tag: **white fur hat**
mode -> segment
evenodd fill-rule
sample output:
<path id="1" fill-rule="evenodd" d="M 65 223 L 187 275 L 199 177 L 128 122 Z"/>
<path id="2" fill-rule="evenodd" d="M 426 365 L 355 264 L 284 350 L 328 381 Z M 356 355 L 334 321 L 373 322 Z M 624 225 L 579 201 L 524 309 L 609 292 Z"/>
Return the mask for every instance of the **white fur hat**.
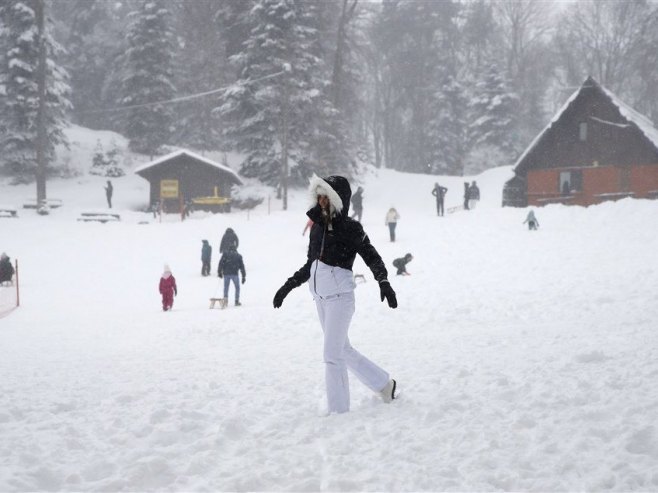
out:
<path id="1" fill-rule="evenodd" d="M 327 196 L 329 198 L 331 211 L 338 214 L 342 211 L 343 205 L 341 198 L 335 190 L 326 181 L 315 174 L 314 173 L 310 180 L 309 193 L 309 199 L 310 207 L 313 207 L 317 204 L 318 196 L 323 195 Z"/>

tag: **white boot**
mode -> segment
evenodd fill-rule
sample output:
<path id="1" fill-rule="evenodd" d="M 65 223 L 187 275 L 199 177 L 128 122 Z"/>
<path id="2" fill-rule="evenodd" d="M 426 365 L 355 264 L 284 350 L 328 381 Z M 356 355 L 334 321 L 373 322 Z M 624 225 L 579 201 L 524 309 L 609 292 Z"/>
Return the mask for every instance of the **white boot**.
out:
<path id="1" fill-rule="evenodd" d="M 385 403 L 389 403 L 396 398 L 396 386 L 397 388 L 396 381 L 392 378 L 380 392 L 380 396 Z"/>

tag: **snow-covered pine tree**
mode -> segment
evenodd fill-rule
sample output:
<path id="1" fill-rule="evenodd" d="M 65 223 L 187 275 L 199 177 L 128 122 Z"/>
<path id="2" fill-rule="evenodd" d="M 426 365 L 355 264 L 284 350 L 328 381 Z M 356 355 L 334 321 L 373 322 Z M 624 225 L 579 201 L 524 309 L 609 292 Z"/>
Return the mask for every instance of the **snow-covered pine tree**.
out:
<path id="1" fill-rule="evenodd" d="M 415 172 L 427 172 L 429 163 L 436 156 L 434 135 L 430 135 L 432 121 L 438 108 L 437 96 L 441 95 L 440 84 L 448 76 L 455 73 L 456 61 L 454 57 L 458 34 L 457 23 L 459 3 L 449 0 L 438 2 L 415 2 L 411 0 L 402 0 L 395 2 L 383 2 L 381 15 L 376 23 L 375 38 L 382 57 L 381 78 L 383 84 L 380 90 L 382 94 L 383 133 L 385 156 L 388 165 L 397 169 Z"/>
<path id="2" fill-rule="evenodd" d="M 300 0 L 253 0 L 251 9 L 244 22 L 249 22 L 249 35 L 242 44 L 242 49 L 230 56 L 238 74 L 238 81 L 226 94 L 223 104 L 217 108 L 226 120 L 225 136 L 233 148 L 245 154 L 240 172 L 249 177 L 256 177 L 269 184 L 279 183 L 282 167 L 281 157 L 284 114 L 287 110 L 289 161 L 291 165 L 291 176 L 301 180 L 313 172 L 347 172 L 347 163 L 317 146 L 320 141 L 336 150 L 337 138 L 330 133 L 337 131 L 333 125 L 323 126 L 323 120 L 334 117 L 335 111 L 325 95 L 327 81 L 317 25 L 317 3 Z"/>
<path id="3" fill-rule="evenodd" d="M 38 103 L 38 91 L 37 72 L 39 56 L 39 38 L 36 23 L 35 6 L 36 0 L 4 0 L 0 5 L 0 46 L 3 52 L 0 58 L 0 85 L 3 96 L 0 100 L 0 127 L 5 127 L 0 137 L 0 156 L 10 174 L 20 181 L 30 181 L 36 169 L 36 126 Z M 46 11 L 46 34 L 45 38 L 46 60 L 46 101 L 45 116 L 47 140 L 46 159 L 47 163 L 53 162 L 55 145 L 67 143 L 62 129 L 67 125 L 66 113 L 71 107 L 69 99 L 70 89 L 67 81 L 68 73 L 56 63 L 63 51 L 50 34 L 52 27 Z"/>
<path id="4" fill-rule="evenodd" d="M 121 105 L 126 106 L 138 106 L 128 110 L 125 127 L 126 135 L 129 139 L 129 145 L 132 150 L 153 155 L 169 140 L 173 115 L 173 107 L 153 103 L 170 100 L 175 96 L 173 61 L 175 50 L 171 14 L 166 7 L 166 0 L 141 0 L 138 10 L 130 12 L 127 38 L 129 46 L 125 58 L 126 67 L 121 87 Z"/>
<path id="5" fill-rule="evenodd" d="M 70 75 L 71 98 L 74 108 L 71 117 L 72 121 L 89 128 L 122 130 L 117 126 L 109 125 L 115 116 L 98 110 L 114 105 L 117 98 L 106 99 L 104 93 L 106 83 L 111 83 L 107 77 L 114 70 L 116 54 L 123 52 L 124 38 L 121 34 L 124 28 L 124 19 L 130 10 L 126 3 L 110 2 L 103 0 L 56 0 L 57 8 L 52 10 L 52 15 L 61 40 L 66 47 L 66 53 L 62 60 Z"/>
<path id="6" fill-rule="evenodd" d="M 125 175 L 125 171 L 119 163 L 119 159 L 121 152 L 118 146 L 114 140 L 111 141 L 109 150 L 105 151 L 100 140 L 98 140 L 95 148 L 89 173 L 93 175 L 107 177 L 120 177 Z"/>
<path id="7" fill-rule="evenodd" d="M 298 182 L 304 180 L 311 171 L 325 175 L 336 174 L 351 176 L 356 167 L 357 116 L 359 112 L 356 84 L 353 71 L 355 61 L 350 39 L 340 40 L 340 32 L 338 40 L 334 37 L 336 22 L 340 11 L 333 2 L 306 2 L 303 12 L 304 22 L 309 28 L 315 30 L 316 34 L 309 47 L 313 55 L 324 62 L 316 66 L 310 83 L 313 91 L 320 88 L 321 92 L 307 107 L 310 111 L 302 117 L 307 123 L 306 138 L 310 144 L 310 159 L 300 156 L 300 166 L 293 169 L 293 176 Z M 338 69 L 336 62 L 336 54 L 343 43 L 342 68 Z M 343 74 L 337 79 L 337 69 Z M 349 39 L 347 32 L 342 35 Z M 344 0 L 343 10 L 348 0 Z M 356 0 L 352 0 L 352 5 L 356 5 Z"/>
<path id="8" fill-rule="evenodd" d="M 93 156 L 92 161 L 92 165 L 89 171 L 90 174 L 100 176 L 105 176 L 107 165 L 108 164 L 106 160 L 105 155 L 102 144 L 100 140 L 98 140 L 95 147 Z"/>
<path id="9" fill-rule="evenodd" d="M 447 75 L 431 100 L 431 115 L 428 127 L 428 135 L 430 143 L 430 160 L 427 172 L 434 174 L 463 175 L 463 162 L 466 145 L 466 115 L 468 105 L 463 85 L 455 77 Z"/>
<path id="10" fill-rule="evenodd" d="M 105 176 L 110 177 L 120 177 L 125 175 L 125 171 L 123 167 L 119 162 L 119 158 L 121 157 L 122 153 L 119 147 L 113 138 L 110 142 L 110 148 L 105 154 L 105 160 L 107 165 L 106 170 Z"/>
<path id="11" fill-rule="evenodd" d="M 489 161 L 481 164 L 481 170 L 509 163 L 514 157 L 519 148 L 518 125 L 518 97 L 509 87 L 496 65 L 492 63 L 482 79 L 476 85 L 469 109 L 470 124 L 468 128 L 470 148 L 470 154 L 480 156 L 484 154 L 477 148 L 486 148 L 501 151 L 493 153 Z"/>

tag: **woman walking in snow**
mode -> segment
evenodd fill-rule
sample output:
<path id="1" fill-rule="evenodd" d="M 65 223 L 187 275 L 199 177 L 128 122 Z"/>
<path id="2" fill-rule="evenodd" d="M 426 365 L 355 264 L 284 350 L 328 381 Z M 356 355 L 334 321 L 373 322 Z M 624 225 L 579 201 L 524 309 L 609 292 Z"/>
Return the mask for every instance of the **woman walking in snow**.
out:
<path id="1" fill-rule="evenodd" d="M 400 217 L 396 209 L 391 207 L 387 213 L 385 220 L 385 224 L 389 227 L 390 241 L 395 243 L 395 232 L 398 221 Z"/>
<path id="2" fill-rule="evenodd" d="M 349 412 L 350 404 L 348 369 L 363 383 L 381 396 L 384 402 L 391 402 L 396 396 L 396 383 L 387 372 L 368 359 L 351 346 L 348 335 L 348 331 L 355 308 L 354 284 L 352 268 L 357 252 L 372 271 L 379 285 L 381 301 L 386 300 L 391 308 L 397 308 L 396 295 L 387 278 L 387 271 L 381 258 L 365 233 L 360 223 L 349 217 L 351 190 L 349 183 L 343 176 L 332 176 L 322 179 L 314 175 L 310 187 L 311 208 L 306 215 L 315 222 L 311 228 L 307 261 L 276 293 L 273 300 L 274 307 L 278 309 L 289 292 L 307 281 L 315 303 L 324 335 L 324 349 L 325 375 L 328 410 L 331 414 Z"/>
<path id="3" fill-rule="evenodd" d="M 172 310 L 174 296 L 177 296 L 177 288 L 176 281 L 168 265 L 165 264 L 163 273 L 160 279 L 159 290 L 162 296 L 162 301 L 163 311 Z"/>

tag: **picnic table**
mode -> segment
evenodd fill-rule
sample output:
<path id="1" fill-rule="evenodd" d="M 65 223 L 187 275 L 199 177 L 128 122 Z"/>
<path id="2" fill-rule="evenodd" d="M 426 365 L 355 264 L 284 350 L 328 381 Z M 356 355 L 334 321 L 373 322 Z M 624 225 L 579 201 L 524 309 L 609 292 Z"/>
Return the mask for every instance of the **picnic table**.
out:
<path id="1" fill-rule="evenodd" d="M 7 205 L 0 205 L 0 217 L 10 217 L 17 218 L 18 216 L 17 212 L 18 212 L 16 207 Z"/>
<path id="2" fill-rule="evenodd" d="M 116 213 L 112 213 L 103 211 L 92 211 L 88 212 L 82 212 L 79 217 L 77 221 L 90 222 L 98 222 L 102 223 L 111 222 L 116 222 L 121 220 L 120 214 Z"/>
<path id="3" fill-rule="evenodd" d="M 64 204 L 61 199 L 53 198 L 49 198 L 44 201 L 40 205 L 36 198 L 30 198 L 23 204 L 23 208 L 28 209 L 37 209 L 42 206 L 46 206 L 50 209 L 55 209 L 60 207 Z"/>

